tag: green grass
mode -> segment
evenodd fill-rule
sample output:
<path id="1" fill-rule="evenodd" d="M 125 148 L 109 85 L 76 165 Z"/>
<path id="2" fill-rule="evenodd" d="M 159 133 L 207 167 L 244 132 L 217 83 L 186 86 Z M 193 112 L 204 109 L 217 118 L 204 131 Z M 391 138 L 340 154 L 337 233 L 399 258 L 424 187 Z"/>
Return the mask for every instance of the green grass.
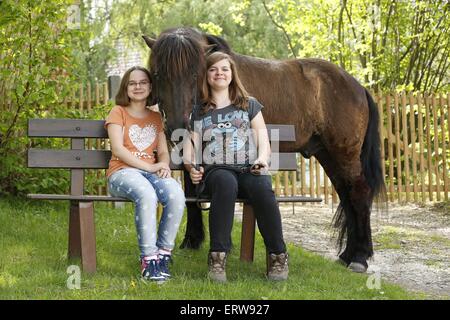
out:
<path id="1" fill-rule="evenodd" d="M 353 274 L 340 265 L 293 245 L 288 245 L 290 256 L 290 273 L 288 281 L 281 283 L 268 282 L 265 278 L 265 251 L 261 237 L 257 235 L 255 258 L 254 263 L 239 262 L 239 240 L 241 224 L 236 223 L 233 232 L 233 241 L 236 248 L 230 254 L 227 266 L 227 274 L 229 281 L 225 284 L 213 283 L 206 279 L 207 265 L 206 266 L 207 241 L 200 250 L 182 250 L 177 248 L 174 252 L 173 279 L 161 285 L 140 280 L 138 276 L 138 252 L 131 205 L 127 205 L 124 209 L 112 209 L 110 204 L 96 203 L 97 273 L 93 275 L 81 274 L 81 290 L 69 290 L 66 284 L 68 277 L 67 268 L 72 262 L 67 261 L 68 204 L 63 202 L 31 201 L 12 198 L 0 199 L 0 299 L 219 299 L 409 299 L 422 298 L 426 296 L 409 293 L 398 286 L 383 282 L 378 290 L 369 290 L 366 284 L 369 275 Z M 180 229 L 177 245 L 181 242 L 185 227 L 184 223 Z"/>

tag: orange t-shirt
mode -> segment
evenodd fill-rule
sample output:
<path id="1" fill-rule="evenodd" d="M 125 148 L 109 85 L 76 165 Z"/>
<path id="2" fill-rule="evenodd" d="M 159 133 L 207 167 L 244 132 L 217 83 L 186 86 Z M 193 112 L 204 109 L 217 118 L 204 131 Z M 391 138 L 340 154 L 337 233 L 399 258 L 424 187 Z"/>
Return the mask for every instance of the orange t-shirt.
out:
<path id="1" fill-rule="evenodd" d="M 110 112 L 104 125 L 106 129 L 108 124 L 115 124 L 120 125 L 123 129 L 123 145 L 136 157 L 153 165 L 156 161 L 153 151 L 156 150 L 158 142 L 158 137 L 163 128 L 160 113 L 152 111 L 145 118 L 137 118 L 132 116 L 127 112 L 126 107 L 119 106 L 115 106 Z M 116 157 L 113 153 L 106 174 L 108 177 L 119 169 L 131 167 Z"/>

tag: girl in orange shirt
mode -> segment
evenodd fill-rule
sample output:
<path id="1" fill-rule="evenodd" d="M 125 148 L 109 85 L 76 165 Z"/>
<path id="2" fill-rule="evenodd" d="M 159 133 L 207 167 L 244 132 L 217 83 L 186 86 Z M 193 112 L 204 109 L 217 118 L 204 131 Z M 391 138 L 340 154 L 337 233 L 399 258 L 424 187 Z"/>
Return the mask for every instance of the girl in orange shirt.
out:
<path id="1" fill-rule="evenodd" d="M 148 70 L 141 67 L 133 67 L 125 72 L 116 97 L 116 106 L 112 109 L 105 122 L 111 145 L 112 155 L 107 172 L 110 194 L 132 200 L 135 206 L 135 221 L 140 252 L 141 274 L 144 279 L 158 281 L 162 281 L 170 277 L 169 264 L 171 260 L 171 253 L 184 210 L 185 204 L 184 193 L 179 183 L 171 178 L 169 165 L 170 158 L 160 113 L 151 110 L 148 106 L 148 100 L 151 90 L 151 78 Z M 156 214 L 158 200 L 163 206 L 163 211 L 158 229 Z"/>

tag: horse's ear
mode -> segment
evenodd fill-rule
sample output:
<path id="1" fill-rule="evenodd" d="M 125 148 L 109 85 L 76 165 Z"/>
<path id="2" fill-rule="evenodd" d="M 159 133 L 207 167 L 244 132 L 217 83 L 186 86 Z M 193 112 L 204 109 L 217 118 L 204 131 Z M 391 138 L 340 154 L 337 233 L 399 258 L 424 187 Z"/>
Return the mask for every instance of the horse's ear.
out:
<path id="1" fill-rule="evenodd" d="M 142 37 L 145 41 L 147 45 L 151 50 L 154 44 L 155 44 L 156 40 L 145 35 L 142 36 Z"/>
<path id="2" fill-rule="evenodd" d="M 208 44 L 210 45 L 205 45 L 204 48 L 205 55 L 209 55 L 210 53 L 214 52 L 214 49 L 218 46 L 215 44 Z"/>

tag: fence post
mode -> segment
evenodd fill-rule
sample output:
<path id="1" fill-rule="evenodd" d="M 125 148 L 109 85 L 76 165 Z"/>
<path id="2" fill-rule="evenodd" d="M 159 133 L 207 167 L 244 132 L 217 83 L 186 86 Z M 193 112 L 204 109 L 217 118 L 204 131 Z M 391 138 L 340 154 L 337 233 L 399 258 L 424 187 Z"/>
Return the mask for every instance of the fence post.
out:
<path id="1" fill-rule="evenodd" d="M 438 125 L 437 108 L 436 95 L 434 92 L 432 95 L 432 114 L 433 118 L 434 140 L 433 138 L 434 146 L 434 156 L 433 158 L 435 162 L 434 169 L 435 167 L 435 173 L 436 193 L 436 197 L 437 201 L 441 201 L 441 194 L 440 184 L 441 182 L 439 166 L 440 159 L 439 150 L 439 136 Z"/>
<path id="2" fill-rule="evenodd" d="M 401 97 L 401 112 L 399 113 L 399 117 L 401 114 L 401 121 L 402 141 L 404 161 L 404 167 L 403 165 L 405 176 L 405 190 L 404 188 L 405 194 L 406 202 L 409 202 L 410 198 L 410 183 L 409 154 L 409 145 L 407 125 L 407 110 L 406 92 L 402 92 Z"/>
<path id="3" fill-rule="evenodd" d="M 121 79 L 120 76 L 108 76 L 108 80 L 107 82 L 108 86 L 109 100 L 115 99 L 114 98 L 117 93 L 119 89 Z"/>
<path id="4" fill-rule="evenodd" d="M 119 89 L 121 79 L 120 76 L 108 76 L 107 83 L 107 90 L 103 90 L 107 92 L 108 97 L 106 97 L 106 93 L 104 96 L 105 104 L 107 99 L 110 101 L 114 99 Z M 114 208 L 122 208 L 125 206 L 125 202 L 114 202 Z"/>
<path id="5" fill-rule="evenodd" d="M 426 202 L 425 179 L 424 175 L 425 173 L 425 169 L 424 146 L 424 134 L 423 117 L 422 112 L 424 107 L 423 102 L 423 96 L 419 93 L 417 94 L 418 114 L 418 130 L 419 152 L 419 157 L 420 175 L 420 179 L 422 202 Z"/>
<path id="6" fill-rule="evenodd" d="M 427 164 L 428 183 L 429 201 L 433 201 L 434 197 L 433 192 L 433 181 L 432 176 L 434 169 L 433 170 L 432 159 L 431 136 L 431 130 L 430 125 L 431 127 L 430 112 L 431 108 L 430 103 L 430 98 L 427 92 L 426 94 L 425 92 L 424 97 L 425 116 L 426 122 L 426 130 Z"/>
<path id="7" fill-rule="evenodd" d="M 415 129 L 416 131 L 415 112 L 415 108 L 414 97 L 411 91 L 408 95 L 409 100 L 410 110 L 409 118 L 410 122 L 410 126 L 411 146 L 412 146 L 411 151 L 412 165 L 413 187 L 414 201 L 417 202 L 418 200 L 418 189 L 417 168 L 417 164 L 416 141 L 416 136 Z"/>
<path id="8" fill-rule="evenodd" d="M 447 159 L 446 155 L 447 149 L 447 145 L 445 137 L 446 137 L 445 130 L 445 118 L 444 97 L 442 93 L 440 96 L 440 112 L 441 118 L 440 116 L 441 126 L 442 144 L 443 166 L 443 172 L 444 194 L 444 198 L 447 202 L 448 198 L 448 184 L 447 177 L 448 173 L 447 164 Z M 450 126 L 450 122 L 446 125 Z M 446 96 L 449 96 L 448 92 Z"/>
<path id="9" fill-rule="evenodd" d="M 396 168 L 397 178 L 396 180 L 397 184 L 397 188 L 398 200 L 401 204 L 402 200 L 402 174 L 401 147 L 402 143 L 400 139 L 400 125 L 399 104 L 399 100 L 398 93 L 394 91 L 394 108 L 395 114 L 394 121 L 395 127 L 396 161 Z"/>

